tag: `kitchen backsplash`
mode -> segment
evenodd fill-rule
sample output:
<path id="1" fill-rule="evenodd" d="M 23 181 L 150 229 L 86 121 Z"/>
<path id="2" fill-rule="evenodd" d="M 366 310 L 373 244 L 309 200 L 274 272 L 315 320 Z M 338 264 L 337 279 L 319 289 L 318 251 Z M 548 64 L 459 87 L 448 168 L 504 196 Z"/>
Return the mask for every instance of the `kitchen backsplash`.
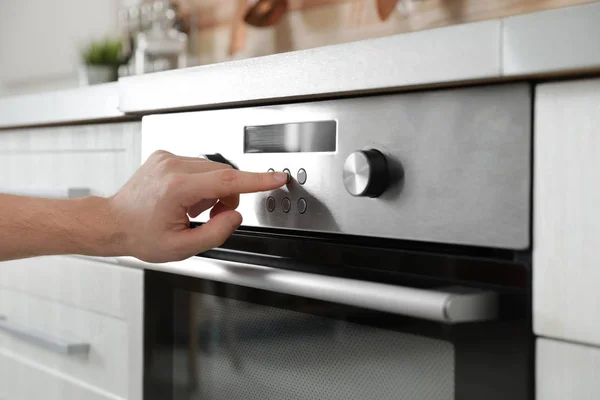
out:
<path id="1" fill-rule="evenodd" d="M 385 22 L 379 19 L 375 0 L 288 0 L 288 11 L 276 26 L 268 28 L 255 28 L 235 21 L 236 9 L 240 4 L 235 0 L 175 0 L 185 18 L 195 24 L 190 40 L 196 64 L 207 64 L 234 59 L 246 58 L 348 42 L 463 23 L 492 19 L 578 4 L 594 2 L 588 0 L 399 0 L 397 9 Z M 236 32 L 241 50 L 230 55 L 232 32 Z"/>

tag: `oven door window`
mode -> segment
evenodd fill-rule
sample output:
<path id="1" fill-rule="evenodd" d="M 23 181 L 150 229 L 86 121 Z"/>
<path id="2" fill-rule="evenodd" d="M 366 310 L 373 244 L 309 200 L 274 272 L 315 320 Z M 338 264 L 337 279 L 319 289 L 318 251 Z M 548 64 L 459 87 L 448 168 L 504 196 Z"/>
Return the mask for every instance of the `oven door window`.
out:
<path id="1" fill-rule="evenodd" d="M 527 327 L 516 321 L 473 323 L 453 326 L 277 293 L 209 281 L 161 274 L 154 283 L 147 282 L 147 293 L 154 297 L 147 302 L 146 334 L 145 398 L 184 400 L 198 399 L 215 400 L 242 399 L 246 400 L 285 399 L 314 400 L 411 400 L 415 399 L 442 400 L 480 398 L 492 399 L 501 398 L 524 399 L 528 376 Z M 180 283 L 166 284 L 169 280 Z"/>
<path id="2" fill-rule="evenodd" d="M 451 342 L 366 326 L 346 321 L 341 313 L 337 319 L 312 315 L 308 302 L 305 310 L 293 311 L 204 294 L 177 292 L 175 301 L 184 301 L 188 295 L 195 319 L 177 318 L 176 331 L 190 330 L 195 337 L 191 339 L 198 343 L 194 359 L 188 364 L 190 346 L 178 346 L 175 355 L 174 371 L 184 371 L 191 365 L 190 374 L 184 374 L 192 388 L 198 389 L 199 398 L 215 400 L 243 399 L 250 400 L 278 399 L 345 400 L 379 399 L 383 400 L 416 399 L 447 400 L 454 398 L 454 346 Z M 182 400 L 191 398 L 187 393 L 174 398 Z"/>

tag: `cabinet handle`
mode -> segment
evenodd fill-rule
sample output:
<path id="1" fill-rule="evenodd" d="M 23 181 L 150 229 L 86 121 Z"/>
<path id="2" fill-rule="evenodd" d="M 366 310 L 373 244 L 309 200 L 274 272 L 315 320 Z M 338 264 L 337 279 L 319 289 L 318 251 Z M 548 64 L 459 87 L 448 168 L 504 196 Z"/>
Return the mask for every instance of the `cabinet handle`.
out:
<path id="1" fill-rule="evenodd" d="M 44 333 L 13 324 L 9 323 L 6 317 L 0 315 L 0 330 L 8 333 L 15 337 L 44 348 L 59 353 L 69 355 L 87 355 L 90 350 L 90 344 L 86 343 L 69 342 L 49 336 Z"/>
<path id="2" fill-rule="evenodd" d="M 92 190 L 90 188 L 78 187 L 72 187 L 65 190 L 59 189 L 44 189 L 40 190 L 36 189 L 11 189 L 1 190 L 0 188 L 0 193 L 27 196 L 47 198 L 69 199 L 74 198 L 90 196 L 92 194 Z"/>
<path id="3" fill-rule="evenodd" d="M 286 270 L 260 265 L 220 260 L 201 257 L 194 257 L 178 262 L 159 264 L 147 263 L 131 257 L 115 257 L 95 260 L 131 267 L 155 270 L 270 291 L 381 311 L 449 324 L 492 320 L 497 318 L 498 306 L 498 294 L 492 291 L 484 291 L 461 287 L 455 287 L 424 289 L 372 282 Z"/>

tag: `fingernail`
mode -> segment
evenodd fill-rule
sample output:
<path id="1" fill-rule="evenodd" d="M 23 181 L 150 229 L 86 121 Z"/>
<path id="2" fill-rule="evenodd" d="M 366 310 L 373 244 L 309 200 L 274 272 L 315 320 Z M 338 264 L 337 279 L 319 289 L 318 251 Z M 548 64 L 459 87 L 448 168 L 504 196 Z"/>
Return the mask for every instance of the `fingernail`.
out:
<path id="1" fill-rule="evenodd" d="M 288 178 L 288 174 L 284 172 L 275 172 L 273 173 L 276 181 L 282 184 L 287 182 Z"/>

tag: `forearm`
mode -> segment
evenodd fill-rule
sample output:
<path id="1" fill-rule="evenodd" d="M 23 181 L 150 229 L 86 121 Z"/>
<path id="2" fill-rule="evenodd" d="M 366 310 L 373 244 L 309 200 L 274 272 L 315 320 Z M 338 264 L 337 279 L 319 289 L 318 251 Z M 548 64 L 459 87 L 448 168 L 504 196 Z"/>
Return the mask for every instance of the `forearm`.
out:
<path id="1" fill-rule="evenodd" d="M 154 152 L 116 194 L 108 199 L 93 197 L 70 200 L 32 198 L 0 194 L 0 261 L 44 255 L 74 254 L 96 256 L 132 256 L 144 261 L 157 263 L 183 260 L 223 244 L 242 223 L 242 215 L 234 210 L 238 207 L 240 194 L 275 190 L 285 185 L 289 175 L 282 172 L 255 173 L 236 170 L 227 165 L 196 158 L 180 157 L 164 151 Z M 210 209 L 210 219 L 199 227 L 190 227 L 190 216 L 195 217 Z"/>
<path id="2" fill-rule="evenodd" d="M 114 216 L 106 199 L 95 197 L 67 200 L 33 198 L 0 194 L 0 261 L 44 255 L 77 254 L 95 256 L 120 256 L 123 239 Z"/>

